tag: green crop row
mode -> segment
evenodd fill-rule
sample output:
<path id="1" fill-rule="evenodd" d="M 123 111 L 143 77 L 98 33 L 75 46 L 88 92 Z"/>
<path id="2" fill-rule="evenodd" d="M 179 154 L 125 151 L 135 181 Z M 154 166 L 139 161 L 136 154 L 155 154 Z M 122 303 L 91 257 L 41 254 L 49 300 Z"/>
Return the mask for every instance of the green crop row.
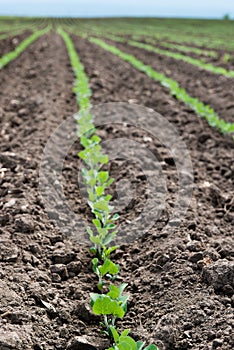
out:
<path id="1" fill-rule="evenodd" d="M 155 47 L 148 44 L 143 43 L 131 40 L 129 40 L 128 43 L 130 45 L 139 48 L 162 55 L 178 60 L 180 60 L 208 71 L 217 74 L 223 75 L 227 77 L 232 78 L 234 77 L 234 71 L 229 71 L 222 67 L 217 67 L 209 63 L 206 63 L 201 60 L 193 58 L 189 56 L 184 55 L 180 53 L 176 53 L 169 51 L 160 49 Z M 112 40 L 117 42 L 120 40 L 112 38 Z"/>
<path id="2" fill-rule="evenodd" d="M 15 30 L 10 32 L 6 34 L 0 35 L 0 40 L 2 40 L 10 38 L 13 36 L 19 35 L 21 34 L 29 28 L 23 28 L 25 29 Z"/>
<path id="3" fill-rule="evenodd" d="M 39 31 L 38 31 L 34 33 L 30 36 L 24 40 L 12 51 L 4 55 L 0 58 L 0 69 L 1 69 L 9 63 L 15 59 L 31 44 L 41 36 L 44 34 L 45 34 L 50 31 L 50 29 L 52 28 L 48 27 L 46 29 Z"/>
<path id="4" fill-rule="evenodd" d="M 205 37 L 209 39 L 213 38 L 218 39 L 216 38 L 222 39 L 231 38 L 234 34 L 233 23 L 231 22 L 204 20 L 198 21 L 200 20 L 184 19 L 186 20 L 174 19 L 169 19 L 161 20 L 157 19 L 139 20 L 138 19 L 130 21 L 123 19 L 121 25 L 125 23 L 125 24 L 133 26 L 144 27 L 148 31 L 155 32 L 155 29 L 159 28 L 159 31 L 169 32 L 178 35 L 185 35 L 199 38 L 203 38 Z"/>
<path id="5" fill-rule="evenodd" d="M 125 330 L 120 334 L 116 327 L 116 319 L 122 319 L 127 311 L 127 306 L 128 296 L 123 293 L 128 284 L 124 283 L 119 285 L 114 284 L 121 268 L 111 260 L 110 255 L 119 247 L 111 245 L 111 243 L 117 234 L 115 222 L 119 216 L 113 213 L 114 208 L 110 203 L 112 197 L 105 192 L 114 180 L 110 177 L 108 172 L 102 170 L 103 165 L 108 164 L 108 156 L 103 153 L 101 146 L 101 138 L 97 135 L 91 110 L 91 102 L 90 104 L 91 91 L 89 85 L 89 81 L 69 34 L 59 28 L 58 32 L 64 40 L 69 54 L 71 64 L 76 78 L 74 88 L 77 98 L 79 109 L 79 114 L 77 118 L 77 135 L 83 148 L 79 155 L 85 165 L 82 169 L 82 173 L 88 194 L 88 203 L 94 216 L 93 222 L 93 228 L 87 227 L 89 238 L 93 246 L 90 250 L 95 255 L 92 260 L 94 273 L 97 275 L 98 280 L 97 287 L 100 293 L 91 293 L 91 306 L 94 314 L 103 316 L 103 321 L 101 324 L 104 333 L 112 339 L 113 346 L 107 350 L 157 350 L 156 346 L 152 344 L 146 347 L 144 342 L 140 341 L 136 342 L 129 334 L 130 330 Z"/>
<path id="6" fill-rule="evenodd" d="M 184 43 L 188 44 L 188 43 L 200 46 L 206 46 L 207 48 L 211 48 L 220 49 L 221 47 L 233 50 L 234 46 L 232 40 L 228 40 L 227 36 L 222 38 L 218 36 L 210 37 L 207 34 L 202 36 L 198 36 L 193 33 L 187 33 L 174 27 L 169 28 L 164 26 L 157 25 L 153 26 L 145 24 L 144 26 L 140 25 L 136 25 L 132 24 L 130 25 L 126 23 L 122 23 L 117 26 L 112 26 L 115 33 L 120 33 L 132 35 L 133 34 L 139 35 L 143 35 L 148 37 L 152 37 L 161 40 L 166 40 L 173 41 L 177 43 Z M 109 26 L 109 31 L 111 28 Z"/>
<path id="7" fill-rule="evenodd" d="M 218 58 L 219 55 L 217 51 L 211 50 L 206 50 L 194 47 L 181 45 L 179 44 L 175 44 L 163 41 L 160 41 L 152 38 L 148 38 L 137 35 L 132 35 L 132 39 L 135 41 L 139 42 L 143 40 L 147 43 L 161 46 L 167 48 L 171 49 L 175 49 L 175 50 L 187 53 L 194 53 L 198 55 L 215 58 Z M 116 36 L 112 34 L 108 34 L 108 32 L 102 32 L 102 33 L 97 36 L 99 36 L 116 41 L 123 42 L 127 42 L 130 40 L 126 37 L 124 37 Z M 227 60 L 227 55 L 226 58 Z"/>
<path id="8" fill-rule="evenodd" d="M 12 25 L 8 27 L 0 27 L 0 31 L 1 35 L 4 35 L 11 34 L 12 31 L 19 31 L 29 29 L 33 26 L 31 24 L 29 27 L 29 25 L 22 23 L 20 24 L 22 25 Z"/>
<path id="9" fill-rule="evenodd" d="M 225 40 L 226 39 L 210 39 L 206 37 L 200 37 L 200 38 L 192 36 L 179 33 L 177 34 L 168 32 L 167 34 L 163 34 L 157 33 L 156 35 L 153 31 L 151 32 L 143 31 L 139 31 L 138 35 L 142 35 L 155 38 L 159 40 L 167 40 L 172 41 L 178 44 L 189 45 L 189 46 L 193 45 L 198 46 L 203 48 L 200 49 L 207 48 L 219 50 L 220 50 L 220 48 L 227 50 L 233 51 L 234 47 L 233 43 Z"/>
<path id="10" fill-rule="evenodd" d="M 159 41 L 154 39 L 146 38 L 144 38 L 144 41 L 151 44 L 157 44 L 163 47 L 176 50 L 181 52 L 188 53 L 194 53 L 197 55 L 214 58 L 216 59 L 219 58 L 220 54 L 216 51 L 212 50 L 207 50 L 192 46 L 172 43 L 163 41 Z M 223 63 L 228 63 L 231 59 L 231 55 L 227 53 L 225 53 L 221 56 Z M 133 39 L 139 41 L 139 36 L 133 36 Z"/>
<path id="11" fill-rule="evenodd" d="M 133 35 L 132 38 L 133 40 L 138 41 L 138 42 L 143 40 L 145 42 L 150 44 L 162 46 L 162 47 L 170 49 L 179 51 L 183 53 L 194 53 L 197 55 L 214 58 L 216 59 L 220 57 L 218 56 L 220 55 L 217 51 L 213 50 L 207 50 L 187 45 L 186 46 L 178 43 L 173 43 L 164 41 L 159 39 L 147 37 L 140 35 Z M 222 54 L 222 59 L 223 63 L 227 63 L 231 60 L 231 56 L 229 53 L 226 53 Z M 129 40 L 122 37 L 118 37 L 120 41 L 124 42 Z M 106 35 L 103 36 L 106 37 Z M 202 58 L 199 59 L 202 60 Z"/>
<path id="12" fill-rule="evenodd" d="M 98 32 L 92 31 L 92 35 L 99 37 L 102 39 L 109 39 L 118 42 L 124 43 L 128 43 L 129 41 L 128 37 L 112 35 L 107 32 Z M 164 42 L 159 42 L 157 43 L 161 46 L 177 49 L 178 51 L 191 52 L 195 52 L 201 54 L 203 50 L 191 47 L 192 48 L 188 47 Z M 204 52 L 204 56 L 217 57 L 218 57 L 218 53 L 214 51 L 204 51 Z M 144 38 L 142 39 L 148 43 L 150 43 L 157 44 L 156 40 L 148 38 L 148 39 Z M 88 34 L 84 32 L 79 32 L 79 36 L 86 38 L 88 37 Z M 227 63 L 230 57 L 230 55 L 226 54 L 225 57 L 225 63 Z M 77 32 L 69 28 L 67 31 L 74 34 L 77 34 Z M 133 35 L 132 38 L 136 38 L 140 40 L 141 37 Z"/>
<path id="13" fill-rule="evenodd" d="M 214 66 L 210 63 L 206 63 L 201 60 L 197 59 L 178 53 L 176 53 L 160 49 L 147 44 L 129 40 L 128 43 L 132 46 L 145 49 L 145 50 L 166 56 L 177 60 L 181 60 L 185 62 L 203 69 L 211 72 L 217 74 L 223 75 L 227 77 L 232 78 L 234 77 L 234 71 L 225 69 L 226 68 Z"/>
<path id="14" fill-rule="evenodd" d="M 27 23 L 21 23 L 23 24 L 17 26 L 12 26 L 7 29 L 3 30 L 0 27 L 0 40 L 10 37 L 14 35 L 18 35 L 27 30 L 28 30 L 32 32 L 39 31 L 37 30 L 43 29 L 43 26 L 41 29 L 41 25 L 42 23 L 38 21 L 39 22 L 25 24 Z M 44 29 L 46 27 L 48 26 L 44 26 Z"/>
<path id="15" fill-rule="evenodd" d="M 231 39 L 234 34 L 233 26 L 231 22 L 229 27 L 226 22 L 223 28 L 225 32 L 221 32 L 220 24 L 223 22 L 217 21 L 215 25 L 213 26 L 211 21 L 206 21 L 207 25 L 207 29 L 202 26 L 195 26 L 197 27 L 190 26 L 192 20 L 187 21 L 185 20 L 182 28 L 179 21 L 172 21 L 169 26 L 166 20 L 161 21 L 159 20 L 143 19 L 123 19 L 103 20 L 102 21 L 93 19 L 85 22 L 77 23 L 78 28 L 81 24 L 82 29 L 89 29 L 90 27 L 94 27 L 106 30 L 111 29 L 116 30 L 117 33 L 120 30 L 125 31 L 129 31 L 133 34 L 135 32 L 144 30 L 145 33 L 160 34 L 165 36 L 169 34 L 178 36 L 183 37 L 189 37 L 196 38 L 199 40 L 207 39 L 212 40 L 212 39 L 217 40 L 217 39 L 225 41 L 227 38 Z M 74 27 L 76 22 L 73 22 Z M 199 28 L 201 30 L 199 33 Z"/>
<path id="16" fill-rule="evenodd" d="M 177 44 L 184 44 L 190 46 L 194 45 L 199 46 L 204 46 L 208 48 L 218 49 L 223 48 L 229 49 L 233 51 L 234 46 L 232 41 L 232 37 L 234 33 L 232 23 L 223 23 L 220 21 L 213 22 L 211 21 L 201 22 L 201 27 L 196 25 L 196 31 L 194 31 L 194 27 L 189 24 L 193 22 L 184 20 L 185 21 L 175 20 L 170 21 L 168 26 L 168 21 L 164 21 L 147 19 L 117 19 L 112 21 L 104 20 L 91 20 L 84 22 L 80 22 L 77 26 L 73 23 L 72 27 L 81 31 L 89 33 L 94 30 L 97 33 L 102 32 L 106 32 L 119 35 L 135 35 L 142 36 L 159 40 L 173 42 Z M 225 34 L 219 35 L 221 32 L 221 27 L 225 30 Z M 201 29 L 201 33 L 197 35 L 199 29 Z M 205 28 L 203 24 L 208 25 Z M 179 24 L 182 23 L 182 28 Z M 198 20 L 196 24 L 200 23 Z"/>
<path id="17" fill-rule="evenodd" d="M 228 123 L 221 119 L 219 117 L 215 111 L 209 106 L 200 101 L 198 98 L 194 98 L 189 95 L 184 89 L 179 86 L 178 82 L 168 77 L 162 73 L 156 71 L 150 66 L 146 65 L 141 61 L 132 55 L 126 53 L 120 50 L 116 47 L 108 44 L 102 40 L 93 37 L 88 40 L 93 43 L 114 54 L 129 63 L 137 69 L 143 72 L 169 89 L 170 93 L 178 99 L 188 105 L 197 115 L 206 119 L 209 125 L 216 128 L 223 133 L 234 133 L 234 123 Z"/>
<path id="18" fill-rule="evenodd" d="M 214 50 L 207 50 L 187 45 L 182 45 L 178 43 L 173 43 L 165 41 L 165 39 L 159 37 L 155 38 L 141 35 L 133 35 L 129 33 L 132 39 L 139 42 L 143 41 L 147 43 L 161 46 L 170 49 L 174 49 L 183 53 L 194 53 L 198 55 L 205 56 L 204 59 L 200 57 L 199 61 L 204 62 L 205 57 L 218 58 L 220 54 Z M 87 31 L 82 31 L 80 27 L 78 33 L 73 27 L 69 27 L 67 30 L 74 33 L 84 37 L 85 36 L 92 35 L 97 36 L 101 38 L 105 38 L 120 42 L 128 42 L 130 39 L 125 35 L 121 36 L 117 36 L 110 32 L 110 28 L 103 31 L 99 26 L 99 28 L 93 27 L 89 27 Z M 231 58 L 231 54 L 225 53 L 222 58 L 222 61 L 225 63 L 229 62 Z M 222 67 L 219 68 L 223 69 Z"/>
<path id="19" fill-rule="evenodd" d="M 9 33 L 13 30 L 17 30 L 22 28 L 23 27 L 18 25 L 16 26 L 8 26 L 10 27 L 2 26 L 0 28 L 0 33 L 8 34 Z"/>
<path id="20" fill-rule="evenodd" d="M 214 58 L 218 58 L 218 56 L 219 56 L 217 52 L 213 50 L 208 50 L 197 48 L 198 47 L 187 46 L 179 44 L 171 43 L 163 41 L 159 41 L 154 39 L 148 38 L 143 38 L 144 40 L 145 41 L 150 44 L 158 44 L 166 48 L 173 49 L 183 52 L 190 53 L 194 53 L 198 55 L 210 57 Z M 133 40 L 140 41 L 140 37 L 136 35 L 133 35 L 132 38 Z"/>

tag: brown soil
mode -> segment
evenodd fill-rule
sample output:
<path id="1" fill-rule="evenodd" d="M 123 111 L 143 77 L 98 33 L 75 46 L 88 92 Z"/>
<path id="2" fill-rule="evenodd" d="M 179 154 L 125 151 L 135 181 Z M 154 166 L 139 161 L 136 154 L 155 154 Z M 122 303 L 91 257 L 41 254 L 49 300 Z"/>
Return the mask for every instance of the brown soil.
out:
<path id="1" fill-rule="evenodd" d="M 0 57 L 9 52 L 15 49 L 17 45 L 19 45 L 21 41 L 22 41 L 31 34 L 31 31 L 28 30 L 23 33 L 19 35 L 12 36 L 8 38 L 1 40 L 0 41 Z"/>
<path id="2" fill-rule="evenodd" d="M 151 65 L 155 70 L 163 73 L 167 76 L 177 81 L 181 87 L 185 88 L 192 97 L 197 97 L 203 102 L 212 106 L 215 111 L 219 114 L 221 118 L 229 122 L 234 122 L 234 93 L 233 89 L 234 83 L 234 78 L 228 78 L 224 76 L 211 73 L 187 63 L 154 53 L 124 44 L 114 43 L 115 46 L 126 52 L 134 55 L 145 63 Z M 114 42 L 108 41 L 112 44 Z"/>
<path id="3" fill-rule="evenodd" d="M 76 47 L 90 80 L 93 104 L 108 102 L 134 102 L 151 108 L 160 113 L 176 126 L 189 150 L 193 165 L 195 179 L 193 201 L 182 223 L 172 232 L 162 233 L 172 206 L 177 178 L 175 166 L 168 151 L 156 141 L 145 140 L 145 133 L 126 126 L 113 125 L 98 131 L 104 140 L 121 136 L 133 139 L 141 143 L 147 142 L 147 146 L 158 154 L 168 188 L 167 204 L 162 216 L 150 231 L 132 243 L 123 243 L 113 259 L 121 265 L 121 277 L 129 284 L 127 290 L 130 296 L 129 310 L 123 321 L 118 322 L 119 328 L 128 327 L 132 329 L 131 334 L 137 339 L 153 340 L 161 350 L 199 349 L 203 350 L 216 349 L 231 350 L 234 346 L 232 335 L 234 298 L 234 279 L 233 208 L 233 168 L 234 145 L 230 137 L 221 135 L 196 116 L 192 111 L 169 95 L 167 90 L 113 55 L 84 40 L 73 37 Z M 51 133 L 63 120 L 76 112 L 77 108 L 75 97 L 72 93 L 73 76 L 64 44 L 58 35 L 51 33 L 30 46 L 19 58 L 0 71 L 1 87 L 0 104 L 1 144 L 0 169 L 1 196 L 0 235 L 1 246 L 0 287 L 0 349 L 30 350 L 92 349 L 86 345 L 79 346 L 76 336 L 88 336 L 95 349 L 103 349 L 109 347 L 100 343 L 99 318 L 93 316 L 89 309 L 89 293 L 95 290 L 96 281 L 91 269 L 91 257 L 86 247 L 60 232 L 49 217 L 56 216 L 56 210 L 48 216 L 38 190 L 38 175 L 43 149 Z M 72 207 L 84 215 L 89 215 L 86 204 L 79 194 L 77 183 L 77 173 L 80 163 L 76 155 L 79 145 L 74 145 L 67 157 L 63 173 L 65 194 Z M 123 222 L 143 206 L 140 196 L 145 184 L 145 177 L 131 164 L 121 164 L 114 160 L 111 164 L 111 173 L 119 180 L 129 178 L 137 188 L 133 208 L 127 208 L 121 213 Z M 156 56 L 149 55 L 147 59 L 156 62 Z M 214 77 L 213 82 L 218 90 L 218 84 Z M 232 96 L 224 101 L 232 103 Z M 82 233 L 83 227 L 77 227 Z M 203 185 L 209 183 L 209 188 Z"/>
<path id="4" fill-rule="evenodd" d="M 195 45 L 194 43 L 181 43 L 165 40 L 160 41 L 162 40 L 155 41 L 155 45 L 148 42 L 148 39 L 152 39 L 153 38 L 143 36 L 136 41 L 139 41 L 148 44 L 152 45 L 164 50 L 168 50 L 172 52 L 179 53 L 190 56 L 197 59 L 204 59 L 206 63 L 211 63 L 216 66 L 225 68 L 228 70 L 234 70 L 234 53 L 229 50 L 226 50 L 222 48 L 218 49 L 206 48 L 208 47 Z M 213 51 L 217 52 L 217 56 L 216 58 L 205 55 L 199 54 L 201 55 L 195 54 L 197 53 L 189 52 L 187 53 L 178 49 L 171 49 L 173 48 L 168 49 L 162 44 L 167 43 L 185 46 L 193 48 L 197 48 L 201 50 L 208 51 Z M 129 35 L 117 35 L 119 36 L 125 39 L 126 39 L 126 41 L 134 39 Z M 225 63 L 223 60 L 225 54 L 227 54 L 227 53 L 231 56 L 228 62 Z"/>
<path id="5" fill-rule="evenodd" d="M 222 50 L 213 50 L 217 52 L 217 57 L 211 57 L 207 55 L 194 53 L 195 52 L 185 52 L 178 49 L 170 49 L 172 48 L 167 49 L 164 45 L 160 46 L 160 42 L 156 45 L 152 45 L 157 47 L 163 50 L 167 50 L 171 52 L 179 53 L 196 59 L 202 60 L 206 63 L 210 63 L 215 66 L 220 67 L 222 67 L 228 70 L 234 70 L 234 56 L 230 55 L 231 56 L 228 61 L 229 62 L 224 63 L 223 59 L 226 52 Z M 204 50 L 206 49 L 204 48 L 203 48 Z"/>
<path id="6" fill-rule="evenodd" d="M 216 66 L 225 68 L 228 70 L 234 70 L 234 57 L 233 53 L 223 49 L 209 49 L 206 47 L 202 47 L 192 44 L 182 44 L 180 45 L 201 49 L 199 50 L 209 51 L 213 51 L 217 52 L 217 56 L 216 58 L 207 56 L 208 55 L 199 55 L 195 53 L 191 52 L 187 53 L 179 50 L 180 49 L 168 49 L 169 51 L 174 52 L 182 53 L 182 54 L 190 56 L 197 59 L 204 59 L 206 63 L 211 63 Z M 226 53 L 227 53 L 231 56 L 230 60 L 226 63 L 224 63 L 223 58 Z M 158 41 L 156 46 L 164 50 L 168 50 L 166 49 L 164 45 L 160 46 L 160 41 Z M 146 40 L 142 39 L 141 41 L 147 43 L 147 39 L 146 37 Z M 177 44 L 179 43 L 173 42 L 169 42 L 173 44 Z M 161 42 L 164 43 L 165 41 Z"/>

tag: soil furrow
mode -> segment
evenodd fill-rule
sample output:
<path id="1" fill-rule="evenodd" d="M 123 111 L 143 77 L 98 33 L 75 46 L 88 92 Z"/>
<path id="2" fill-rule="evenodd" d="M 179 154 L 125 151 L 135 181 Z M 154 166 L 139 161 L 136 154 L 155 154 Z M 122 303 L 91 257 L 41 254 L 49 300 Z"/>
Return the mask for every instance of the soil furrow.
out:
<path id="1" fill-rule="evenodd" d="M 5 54 L 9 52 L 14 50 L 20 43 L 22 41 L 26 38 L 32 34 L 32 32 L 28 30 L 23 33 L 19 35 L 11 36 L 11 37 L 0 40 L 0 58 Z"/>
<path id="2" fill-rule="evenodd" d="M 177 81 L 181 87 L 185 88 L 191 96 L 199 98 L 202 102 L 210 105 L 219 115 L 223 119 L 229 122 L 234 122 L 234 93 L 233 89 L 234 83 L 234 79 L 224 77 L 224 76 L 213 74 L 184 62 L 170 58 L 125 44 L 126 45 L 109 41 L 113 45 L 126 52 L 133 55 L 147 64 L 151 65 L 155 70 L 163 73 L 169 77 Z"/>
<path id="3" fill-rule="evenodd" d="M 0 72 L 1 86 L 0 106 L 1 104 L 1 154 L 0 158 L 1 170 L 1 214 L 0 218 L 2 227 L 0 231 L 1 249 L 0 259 L 1 263 L 0 274 L 0 307 L 1 327 L 0 344 L 6 344 L 17 350 L 34 349 L 65 349 L 72 336 L 90 333 L 95 334 L 97 327 L 92 325 L 92 317 L 85 305 L 83 299 L 88 298 L 94 284 L 90 275 L 90 260 L 87 249 L 69 239 L 55 226 L 48 216 L 53 217 L 55 213 L 47 213 L 38 191 L 39 169 L 43 149 L 50 135 L 64 119 L 73 115 L 77 109 L 76 99 L 72 92 L 74 78 L 63 41 L 58 35 L 50 34 L 42 37 L 28 48 L 21 56 Z M 64 173 L 71 173 L 68 165 Z M 76 156 L 72 163 L 78 162 Z M 79 202 L 75 199 L 77 207 Z M 85 228 L 81 227 L 81 233 Z"/>
<path id="4" fill-rule="evenodd" d="M 93 93 L 93 103 L 108 102 L 133 102 L 150 107 L 160 113 L 177 126 L 190 151 L 194 169 L 195 183 L 193 202 L 182 223 L 172 236 L 160 237 L 160 222 L 156 223 L 150 233 L 131 245 L 124 244 L 117 255 L 121 260 L 121 265 L 123 269 L 121 276 L 128 281 L 131 294 L 130 310 L 123 324 L 133 329 L 133 335 L 137 338 L 140 334 L 147 339 L 152 338 L 163 349 L 174 349 L 191 348 L 208 349 L 215 344 L 215 333 L 230 329 L 231 323 L 227 327 L 226 319 L 230 317 L 231 312 L 231 299 L 224 290 L 219 294 L 214 293 L 213 286 L 207 287 L 203 277 L 202 264 L 210 264 L 211 260 L 219 264 L 231 264 L 233 243 L 231 243 L 233 219 L 233 206 L 231 198 L 233 191 L 233 142 L 209 128 L 205 122 L 192 113 L 183 105 L 168 95 L 167 90 L 116 57 L 89 43 L 73 37 L 76 47 L 90 80 Z M 171 179 L 167 178 L 168 186 L 172 185 L 172 177 L 176 182 L 172 167 L 165 167 L 165 176 L 170 173 Z M 225 349 L 231 349 L 233 344 L 230 334 L 222 342 Z M 118 134 L 118 128 L 113 127 L 108 130 L 104 137 L 115 137 L 111 134 Z M 225 195 L 232 209 L 225 213 Z M 124 137 L 134 137 L 134 133 L 128 130 Z M 119 178 L 124 178 L 124 174 L 118 169 Z M 140 132 L 137 137 L 144 138 Z M 225 303 L 229 303 L 230 309 Z"/>
<path id="5" fill-rule="evenodd" d="M 135 103 L 152 108 L 176 126 L 186 144 L 192 158 L 195 182 L 192 202 L 181 225 L 171 233 L 162 234 L 162 229 L 167 223 L 178 186 L 176 168 L 171 159 L 171 152 L 157 140 L 150 140 L 150 133 L 123 125 L 109 125 L 98 130 L 103 140 L 121 137 L 145 143 L 149 149 L 157 154 L 168 189 L 165 207 L 160 218 L 151 230 L 128 245 L 124 239 L 114 258 L 121 266 L 121 276 L 128 285 L 130 297 L 129 310 L 124 322 L 118 322 L 119 327 L 127 326 L 132 329 L 131 335 L 136 339 L 154 340 L 161 350 L 201 349 L 206 350 L 221 344 L 225 350 L 233 349 L 233 340 L 231 335 L 233 298 L 232 274 L 226 274 L 233 266 L 233 244 L 232 240 L 233 222 L 233 142 L 229 136 L 223 136 L 200 119 L 187 107 L 169 95 L 168 90 L 111 54 L 85 40 L 72 36 L 83 64 L 89 77 L 92 90 L 92 103 L 119 102 Z M 76 349 L 74 337 L 86 335 L 98 350 L 105 350 L 109 345 L 101 345 L 99 329 L 99 319 L 89 311 L 89 294 L 97 283 L 91 269 L 91 258 L 86 247 L 66 236 L 50 219 L 58 215 L 56 208 L 47 214 L 38 189 L 38 175 L 43 149 L 50 135 L 63 120 L 77 111 L 76 98 L 72 92 L 74 77 L 62 39 L 53 32 L 40 38 L 19 57 L 0 72 L 1 86 L 0 104 L 1 148 L 0 162 L 1 208 L 0 222 L 2 226 L 0 230 L 1 251 L 0 256 L 0 324 L 1 328 L 0 341 L 16 350 L 53 350 Z M 121 211 L 122 221 L 131 220 L 142 210 L 147 195 L 144 169 L 139 169 L 133 164 L 116 159 L 110 162 L 110 173 L 118 181 L 126 180 L 132 183 L 134 197 L 132 203 Z M 77 155 L 79 144 L 75 143 L 66 158 L 63 171 L 63 182 L 64 192 L 71 209 L 76 213 L 88 217 L 90 213 L 81 195 L 77 180 L 80 164 Z M 219 266 L 222 286 L 211 278 L 215 272 L 213 266 Z M 81 234 L 85 229 L 80 225 L 74 229 Z M 117 190 L 114 185 L 111 190 L 115 199 Z M 125 185 L 120 182 L 122 193 Z M 68 225 L 66 218 L 59 218 Z"/>

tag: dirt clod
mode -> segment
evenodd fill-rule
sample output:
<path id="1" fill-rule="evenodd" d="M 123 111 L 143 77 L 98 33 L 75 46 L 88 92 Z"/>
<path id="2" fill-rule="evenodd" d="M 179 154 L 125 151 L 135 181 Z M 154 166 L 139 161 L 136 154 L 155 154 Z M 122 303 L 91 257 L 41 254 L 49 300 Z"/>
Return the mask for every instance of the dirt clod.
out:
<path id="1" fill-rule="evenodd" d="M 229 261 L 225 259 L 220 259 L 213 263 L 203 267 L 203 277 L 204 281 L 210 285 L 212 285 L 216 291 L 225 291 L 229 290 L 229 292 L 233 291 L 234 285 L 234 263 L 233 261 Z"/>
<path id="2" fill-rule="evenodd" d="M 26 215 L 21 215 L 20 217 L 16 218 L 15 223 L 15 227 L 17 231 L 24 233 L 33 233 L 35 228 L 34 221 L 31 216 L 24 214 Z"/>

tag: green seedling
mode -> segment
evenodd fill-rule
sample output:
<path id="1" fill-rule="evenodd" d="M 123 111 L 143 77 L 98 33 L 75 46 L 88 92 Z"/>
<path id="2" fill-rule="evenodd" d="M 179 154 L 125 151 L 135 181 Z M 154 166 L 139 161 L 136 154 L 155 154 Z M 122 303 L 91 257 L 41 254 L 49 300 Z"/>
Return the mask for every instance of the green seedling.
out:
<path id="1" fill-rule="evenodd" d="M 114 338 L 114 343 L 113 347 L 112 347 L 107 350 L 159 350 L 157 346 L 153 344 L 149 345 L 145 347 L 145 342 L 140 341 L 136 342 L 133 338 L 129 336 L 130 331 L 129 329 L 125 330 L 120 334 L 118 332 L 114 327 L 110 326 L 110 330 L 112 334 L 113 340 Z"/>
<path id="2" fill-rule="evenodd" d="M 104 315 L 104 322 L 101 323 L 104 329 L 104 331 L 107 335 L 112 336 L 112 334 L 110 331 L 110 326 L 114 327 L 117 318 L 123 318 L 127 311 L 127 307 L 128 295 L 123 295 L 124 289 L 128 286 L 125 283 L 118 286 L 114 285 L 115 284 L 110 284 L 108 293 L 104 295 L 105 294 L 100 294 L 92 293 L 90 294 L 91 298 L 91 306 L 94 314 L 99 315 Z"/>
<path id="3" fill-rule="evenodd" d="M 90 111 L 91 107 L 90 99 L 91 93 L 86 75 L 70 36 L 59 27 L 58 32 L 63 38 L 66 44 L 70 58 L 71 64 L 76 77 L 74 89 L 76 94 L 80 112 L 77 118 L 78 129 L 77 134 L 84 149 L 78 155 L 83 161 L 85 165 L 82 169 L 82 176 L 87 187 L 88 199 L 88 203 L 94 216 L 93 222 L 93 228 L 87 226 L 87 231 L 89 235 L 90 242 L 95 245 L 91 248 L 91 252 L 96 256 L 92 259 L 93 269 L 98 278 L 98 282 L 97 286 L 102 294 L 95 293 L 91 293 L 91 306 L 94 314 L 103 316 L 103 322 L 101 322 L 104 333 L 113 339 L 113 333 L 115 329 L 115 323 L 117 319 L 122 319 L 127 311 L 127 305 L 128 295 L 123 295 L 124 290 L 128 284 L 122 284 L 118 286 L 113 284 L 119 273 L 120 269 L 119 265 L 115 264 L 110 258 L 111 253 L 117 249 L 117 246 L 109 246 L 117 234 L 115 221 L 119 218 L 118 214 L 113 213 L 114 208 L 110 203 L 112 197 L 107 192 L 108 187 L 113 183 L 114 179 L 110 178 L 109 173 L 102 170 L 103 165 L 108 164 L 108 156 L 103 153 L 101 145 L 101 139 L 94 133 L 96 132 L 93 117 Z M 123 347 L 124 341 L 124 334 L 123 332 L 118 341 L 112 349 L 143 349 L 143 342 L 138 343 L 139 347 Z M 127 336 L 128 331 L 125 331 L 127 340 L 129 345 L 137 344 L 133 339 Z M 158 348 L 152 346 L 144 349 L 150 350 L 154 350 Z M 106 294 L 103 293 L 104 285 L 108 291 Z"/>
<path id="4" fill-rule="evenodd" d="M 101 290 L 102 290 L 105 283 L 104 278 L 104 276 L 110 280 L 113 281 L 117 278 L 118 272 L 119 274 L 120 269 L 119 265 L 118 265 L 114 263 L 109 259 L 105 259 L 103 264 L 99 266 L 99 262 L 98 258 L 94 258 L 92 261 L 93 265 L 93 270 L 96 275 L 97 275 L 99 280 L 98 285 L 98 289 Z"/>
<path id="5" fill-rule="evenodd" d="M 101 139 L 95 134 L 96 130 L 92 114 L 90 113 L 91 105 L 90 101 L 91 93 L 88 80 L 73 43 L 68 34 L 59 27 L 58 31 L 65 41 L 69 54 L 71 63 L 76 79 L 74 88 L 77 98 L 80 111 L 77 120 L 78 127 L 77 134 L 84 149 L 78 155 L 84 162 L 86 166 L 82 168 L 82 173 L 89 197 L 88 203 L 95 217 L 93 221 L 94 229 L 88 227 L 87 230 L 91 242 L 95 245 L 90 250 L 95 254 L 97 253 L 99 257 L 104 261 L 116 248 L 106 247 L 110 244 L 117 234 L 114 222 L 118 217 L 116 214 L 113 214 L 113 208 L 110 203 L 112 197 L 106 193 L 107 188 L 113 183 L 114 179 L 110 178 L 108 172 L 101 170 L 104 165 L 108 163 L 108 156 L 102 152 L 101 144 Z"/>

